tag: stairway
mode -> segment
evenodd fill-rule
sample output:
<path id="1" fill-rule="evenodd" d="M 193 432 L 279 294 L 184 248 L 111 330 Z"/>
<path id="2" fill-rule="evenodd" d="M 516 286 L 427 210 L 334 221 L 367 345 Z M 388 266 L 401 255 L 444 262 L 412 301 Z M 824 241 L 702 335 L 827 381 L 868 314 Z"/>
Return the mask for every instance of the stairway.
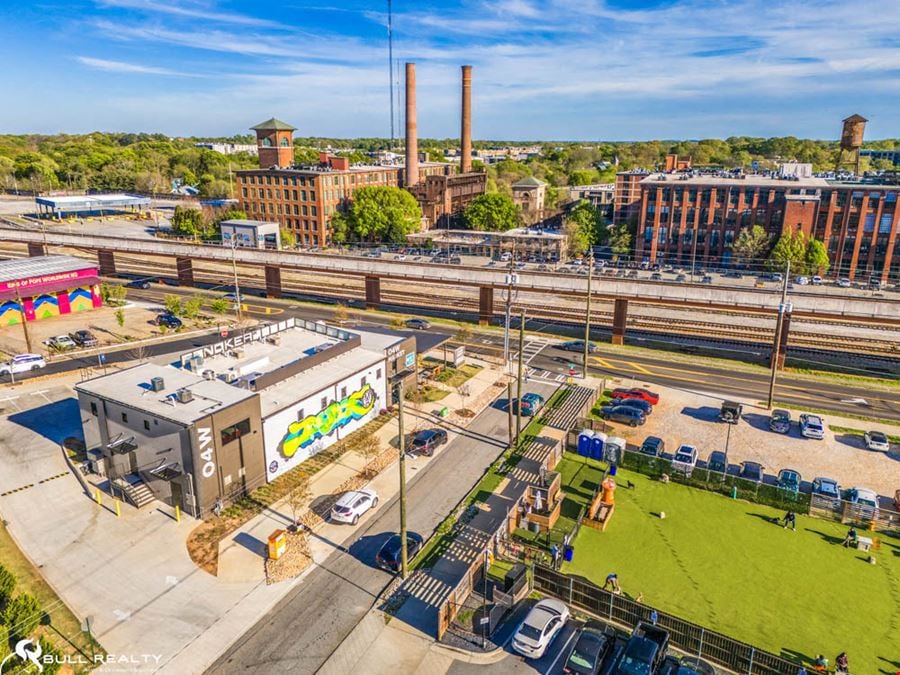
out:
<path id="1" fill-rule="evenodd" d="M 115 479 L 114 484 L 124 495 L 127 500 L 134 506 L 139 509 L 154 501 L 156 497 L 144 481 L 137 476 L 132 474 L 125 479 Z"/>

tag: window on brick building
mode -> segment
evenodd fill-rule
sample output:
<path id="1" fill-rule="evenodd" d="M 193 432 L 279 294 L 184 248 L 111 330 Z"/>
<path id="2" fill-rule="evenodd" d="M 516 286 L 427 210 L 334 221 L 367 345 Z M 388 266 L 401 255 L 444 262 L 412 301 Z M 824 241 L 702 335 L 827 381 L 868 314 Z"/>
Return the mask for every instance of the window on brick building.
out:
<path id="1" fill-rule="evenodd" d="M 893 218 L 893 214 L 887 213 L 889 214 L 882 214 L 879 225 L 879 234 L 889 234 L 891 230 Z"/>
<path id="2" fill-rule="evenodd" d="M 311 205 L 311 214 L 312 216 L 316 216 L 317 214 L 317 208 L 314 204 L 312 207 Z"/>
<path id="3" fill-rule="evenodd" d="M 309 195 L 309 200 L 311 201 L 315 201 L 316 197 L 316 194 L 314 190 L 310 190 Z"/>

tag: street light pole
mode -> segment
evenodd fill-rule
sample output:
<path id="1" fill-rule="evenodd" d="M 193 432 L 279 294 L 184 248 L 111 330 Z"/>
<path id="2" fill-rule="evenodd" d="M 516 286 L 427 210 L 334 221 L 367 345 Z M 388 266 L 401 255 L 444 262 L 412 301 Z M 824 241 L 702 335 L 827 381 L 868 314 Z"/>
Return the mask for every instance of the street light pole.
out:
<path id="1" fill-rule="evenodd" d="M 514 424 L 512 402 L 512 394 L 513 390 L 512 383 L 512 379 L 509 379 L 507 383 L 507 398 L 508 420 L 508 443 L 509 447 L 513 447 L 514 437 Z"/>
<path id="2" fill-rule="evenodd" d="M 790 311 L 789 305 L 786 301 L 787 289 L 790 272 L 790 260 L 786 264 L 785 275 L 783 281 L 782 293 L 777 316 L 774 340 L 771 356 L 770 382 L 769 386 L 767 406 L 770 410 L 773 406 L 775 385 L 777 376 L 778 362 L 780 355 L 780 345 L 783 329 L 783 325 L 785 313 Z"/>
<path id="3" fill-rule="evenodd" d="M 514 262 L 511 255 L 507 277 L 507 287 L 505 317 L 504 346 L 504 368 L 509 373 L 509 357 L 510 335 L 511 314 L 513 293 L 514 273 Z"/>
<path id="4" fill-rule="evenodd" d="M 588 259 L 588 273 L 587 288 L 585 329 L 584 342 L 582 372 L 582 377 L 586 379 L 588 375 L 588 359 L 590 351 L 591 310 L 592 279 L 593 273 L 593 255 L 591 250 Z"/>
<path id="5" fill-rule="evenodd" d="M 236 238 L 237 234 L 235 230 L 232 234 L 231 249 L 232 247 L 232 260 L 233 276 L 236 300 L 236 313 L 237 321 L 239 325 L 242 323 L 242 304 L 236 262 Z"/>
<path id="6" fill-rule="evenodd" d="M 22 320 L 22 324 L 26 345 L 26 353 L 32 353 L 32 348 L 29 330 L 27 324 L 27 320 L 22 299 L 19 291 L 16 289 L 16 297 L 19 307 Z"/>
<path id="7" fill-rule="evenodd" d="M 408 575 L 408 556 L 406 510 L 406 479 L 405 456 L 404 417 L 404 408 L 403 404 L 404 398 L 403 384 L 401 380 L 398 384 L 398 428 L 399 436 L 398 440 L 399 454 L 399 477 L 400 481 L 399 492 L 401 550 L 401 578 L 406 579 Z"/>
<path id="8" fill-rule="evenodd" d="M 518 447 L 520 443 L 522 406 L 523 374 L 524 358 L 523 360 L 526 311 L 523 307 L 521 311 L 520 322 L 518 365 L 517 401 L 516 410 L 517 417 L 516 426 L 516 446 Z"/>

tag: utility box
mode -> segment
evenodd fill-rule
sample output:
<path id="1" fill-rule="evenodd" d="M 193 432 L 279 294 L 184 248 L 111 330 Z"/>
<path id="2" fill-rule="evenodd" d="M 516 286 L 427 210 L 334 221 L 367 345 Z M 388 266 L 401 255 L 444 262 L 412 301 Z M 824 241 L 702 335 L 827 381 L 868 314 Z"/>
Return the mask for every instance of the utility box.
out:
<path id="1" fill-rule="evenodd" d="M 286 548 L 286 530 L 280 529 L 275 531 L 268 537 L 268 555 L 270 560 L 277 560 L 284 555 Z"/>

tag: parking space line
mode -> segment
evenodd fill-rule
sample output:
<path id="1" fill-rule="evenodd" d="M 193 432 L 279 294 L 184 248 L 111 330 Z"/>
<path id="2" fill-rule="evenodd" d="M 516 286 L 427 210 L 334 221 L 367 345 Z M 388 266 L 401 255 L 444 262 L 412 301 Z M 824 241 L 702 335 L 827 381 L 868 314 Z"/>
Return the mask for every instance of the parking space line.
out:
<path id="1" fill-rule="evenodd" d="M 4 497 L 12 494 L 26 490 L 35 486 L 32 482 L 29 484 L 0 493 L 0 497 Z"/>

